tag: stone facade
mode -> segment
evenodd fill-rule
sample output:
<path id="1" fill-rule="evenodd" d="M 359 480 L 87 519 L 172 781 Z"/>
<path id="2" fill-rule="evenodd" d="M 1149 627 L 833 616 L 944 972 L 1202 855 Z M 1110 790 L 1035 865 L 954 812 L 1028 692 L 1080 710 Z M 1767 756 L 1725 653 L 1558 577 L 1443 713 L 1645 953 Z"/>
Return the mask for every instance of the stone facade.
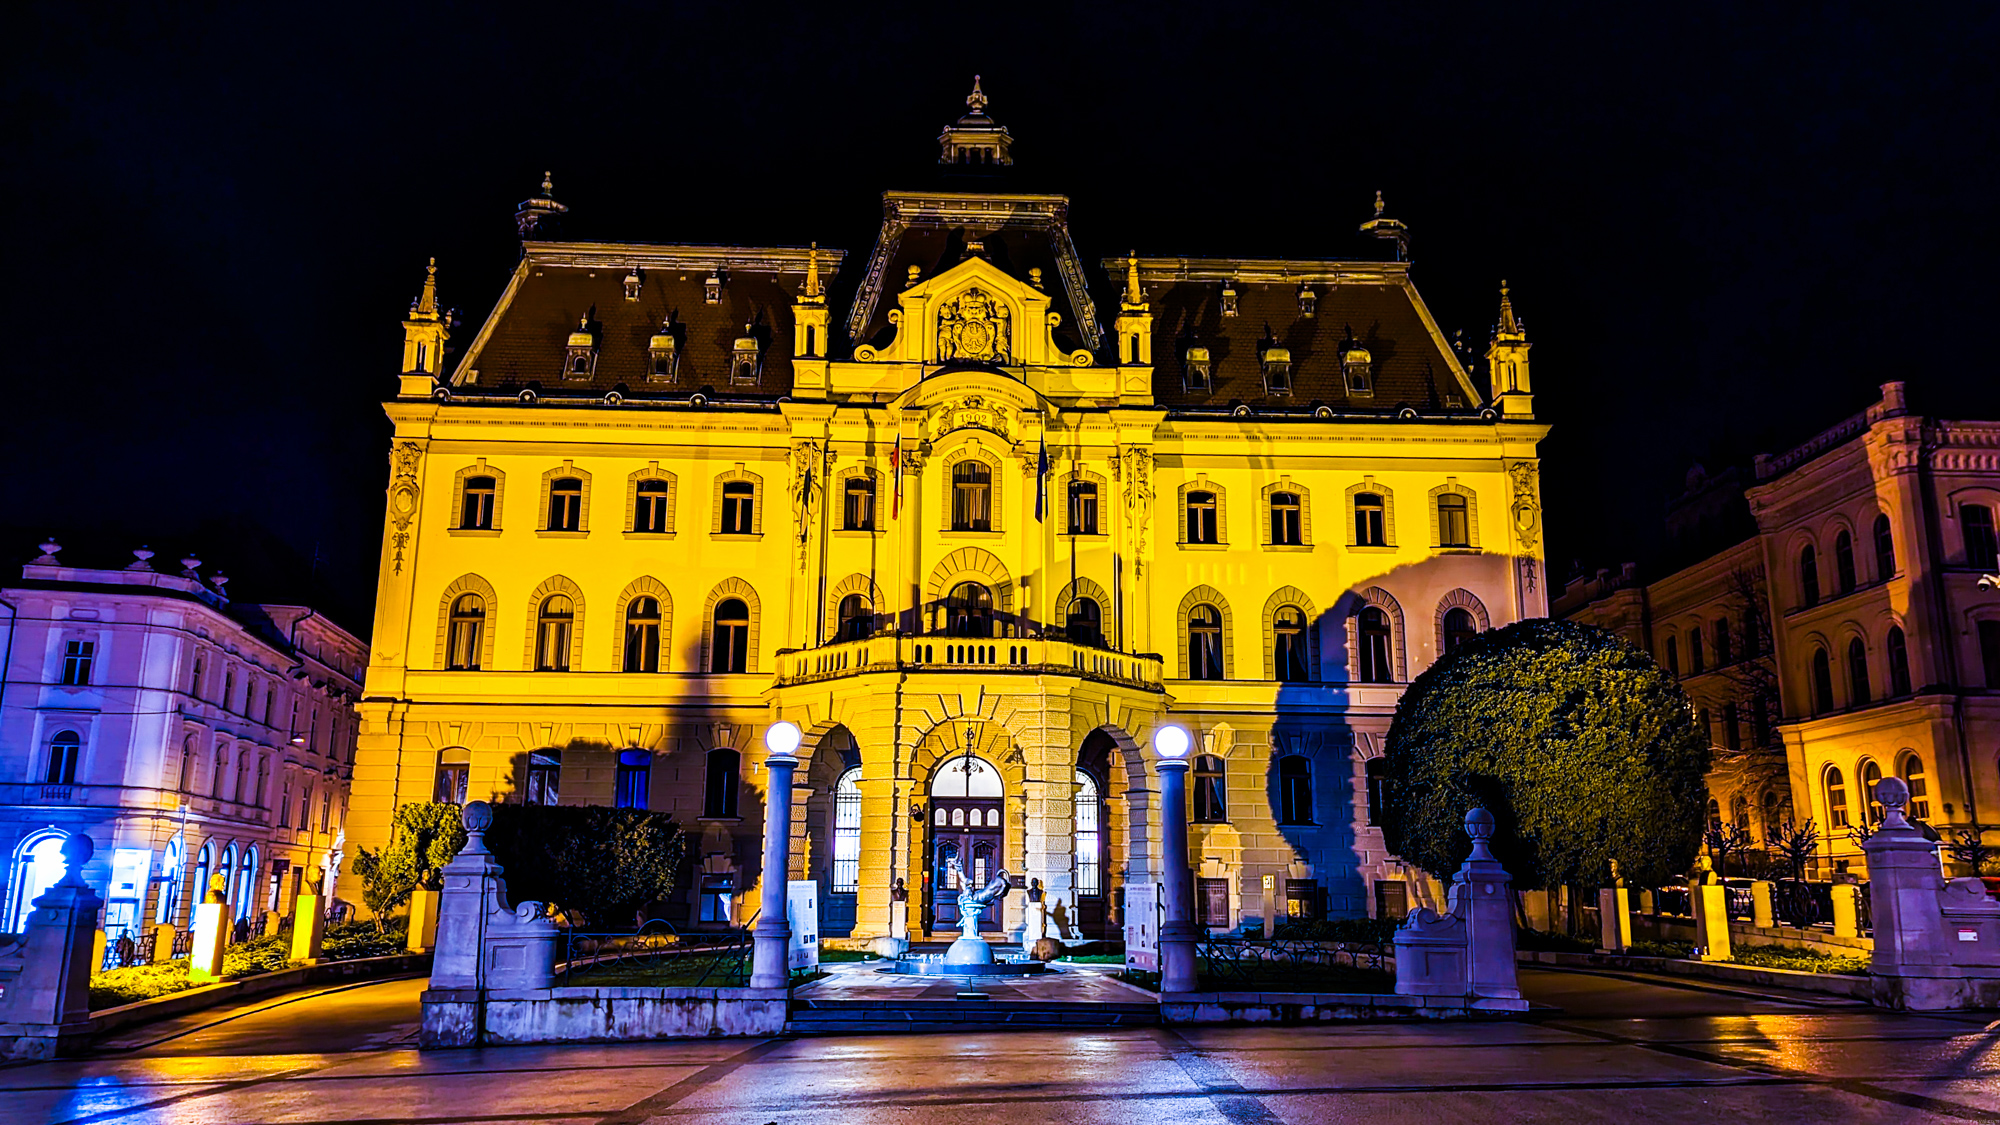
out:
<path id="1" fill-rule="evenodd" d="M 632 803 L 673 812 L 694 837 L 695 868 L 668 911 L 676 926 L 745 924 L 760 907 L 761 733 L 780 717 L 806 731 L 794 787 L 790 877 L 823 880 L 827 935 L 892 933 L 897 879 L 908 887 L 911 931 L 955 930 L 937 885 L 947 847 L 966 849 L 968 878 L 1006 871 L 1043 882 L 1051 929 L 1070 938 L 1116 932 L 1120 886 L 1158 876 L 1158 810 L 1142 747 L 1169 716 L 1195 733 L 1193 860 L 1211 925 L 1261 918 L 1266 876 L 1288 911 L 1354 916 L 1431 900 L 1370 827 L 1368 777 L 1402 688 L 1453 636 L 1543 614 L 1537 443 L 1524 333 L 1505 302 L 1488 361 L 1506 374 L 1497 396 L 1479 394 L 1398 261 L 1113 258 L 1089 273 L 1071 245 L 1066 197 L 1005 191 L 1013 164 L 953 156 L 1011 146 L 982 104 L 946 134 L 942 189 L 887 193 L 880 239 L 864 264 L 836 250 L 553 241 L 548 194 L 523 205 L 523 258 L 498 306 L 448 373 L 439 363 L 450 329 L 429 281 L 406 323 L 373 648 L 355 781 L 354 840 L 379 843 L 398 803 L 431 799 Z M 1023 896 L 1013 895 L 988 928 L 1019 931 Z"/>
<path id="2" fill-rule="evenodd" d="M 254 921 L 265 912 L 290 913 L 295 895 L 322 877 L 331 893 L 342 847 L 365 643 L 303 606 L 233 604 L 221 592 L 226 579 L 200 575 L 198 559 L 164 567 L 142 549 L 127 566 L 105 568 L 70 565 L 52 542 L 0 594 L 6 608 L 6 682 L 0 706 L 0 897 L 6 912 L 0 931 L 19 930 L 29 903 L 59 875 L 61 839 L 81 830 L 97 842 L 82 876 L 106 903 L 102 922 L 109 938 L 163 924 L 186 928 L 197 884 L 227 869 L 231 913 Z"/>

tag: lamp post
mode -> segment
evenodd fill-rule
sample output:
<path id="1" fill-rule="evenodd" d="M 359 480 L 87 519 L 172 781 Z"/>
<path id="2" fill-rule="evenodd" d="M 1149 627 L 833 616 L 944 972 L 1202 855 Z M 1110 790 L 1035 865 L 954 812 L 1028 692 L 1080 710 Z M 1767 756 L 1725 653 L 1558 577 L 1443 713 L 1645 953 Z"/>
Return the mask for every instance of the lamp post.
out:
<path id="1" fill-rule="evenodd" d="M 1162 855 L 1164 879 L 1164 917 L 1158 937 L 1161 972 L 1160 993 L 1197 991 L 1196 948 L 1197 931 L 1190 911 L 1188 836 L 1184 787 L 1190 739 L 1188 732 L 1178 725 L 1165 725 L 1156 730 L 1153 741 L 1161 785 L 1163 838 Z"/>
<path id="2" fill-rule="evenodd" d="M 765 762 L 769 775 L 765 806 L 762 903 L 753 936 L 753 963 L 749 985 L 753 988 L 784 988 L 789 978 L 788 958 L 791 933 L 787 915 L 787 888 L 789 869 L 789 845 L 793 774 L 799 763 L 794 753 L 803 739 L 798 725 L 781 719 L 767 727 L 764 740 L 768 752 Z"/>

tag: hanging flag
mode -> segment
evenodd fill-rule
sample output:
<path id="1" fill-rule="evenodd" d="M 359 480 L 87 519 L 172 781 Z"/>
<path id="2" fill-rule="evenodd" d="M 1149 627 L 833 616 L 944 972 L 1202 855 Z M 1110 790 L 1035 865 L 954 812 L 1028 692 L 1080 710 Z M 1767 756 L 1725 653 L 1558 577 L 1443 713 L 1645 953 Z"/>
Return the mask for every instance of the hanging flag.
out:
<path id="1" fill-rule="evenodd" d="M 895 445 L 892 449 L 889 462 L 892 478 L 892 518 L 899 517 L 902 487 L 900 469 L 900 436 L 898 436 Z"/>
<path id="2" fill-rule="evenodd" d="M 1047 479 L 1050 472 L 1050 463 L 1046 447 L 1045 435 L 1041 440 L 1038 457 L 1037 470 L 1037 497 L 1036 518 L 1038 522 L 1044 522 L 1047 505 Z"/>

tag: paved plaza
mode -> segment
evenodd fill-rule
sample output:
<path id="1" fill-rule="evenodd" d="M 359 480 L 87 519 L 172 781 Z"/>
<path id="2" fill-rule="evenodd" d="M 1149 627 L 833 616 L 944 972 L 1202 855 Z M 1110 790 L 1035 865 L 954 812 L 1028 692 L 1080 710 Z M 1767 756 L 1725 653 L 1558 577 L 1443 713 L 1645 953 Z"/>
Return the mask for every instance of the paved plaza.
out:
<path id="1" fill-rule="evenodd" d="M 298 993 L 132 1031 L 90 1058 L 0 1067 L 0 1117 L 10 1123 L 264 1123 L 703 1122 L 795 1125 L 1120 1122 L 1173 1123 L 1532 1121 L 1870 1122 L 1874 1121 L 2000 1121 L 2000 1059 L 1985 1015 L 1900 1016 L 1844 1002 L 1614 974 L 1524 971 L 1523 984 L 1536 1003 L 1564 1009 L 1526 1022 L 998 1032 L 968 1035 L 865 1036 L 471 1050 L 421 1054 L 413 1048 L 419 980 Z"/>

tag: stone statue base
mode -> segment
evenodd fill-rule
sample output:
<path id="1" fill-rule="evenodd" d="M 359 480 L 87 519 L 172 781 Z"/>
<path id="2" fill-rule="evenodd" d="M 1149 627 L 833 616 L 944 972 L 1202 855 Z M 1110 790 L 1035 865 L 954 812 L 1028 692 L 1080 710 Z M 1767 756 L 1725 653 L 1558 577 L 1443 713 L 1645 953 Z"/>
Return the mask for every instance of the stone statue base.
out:
<path id="1" fill-rule="evenodd" d="M 947 966 L 958 965 L 990 965 L 996 962 L 990 943 L 979 937 L 967 935 L 957 938 L 947 950 L 944 956 L 944 962 Z"/>

